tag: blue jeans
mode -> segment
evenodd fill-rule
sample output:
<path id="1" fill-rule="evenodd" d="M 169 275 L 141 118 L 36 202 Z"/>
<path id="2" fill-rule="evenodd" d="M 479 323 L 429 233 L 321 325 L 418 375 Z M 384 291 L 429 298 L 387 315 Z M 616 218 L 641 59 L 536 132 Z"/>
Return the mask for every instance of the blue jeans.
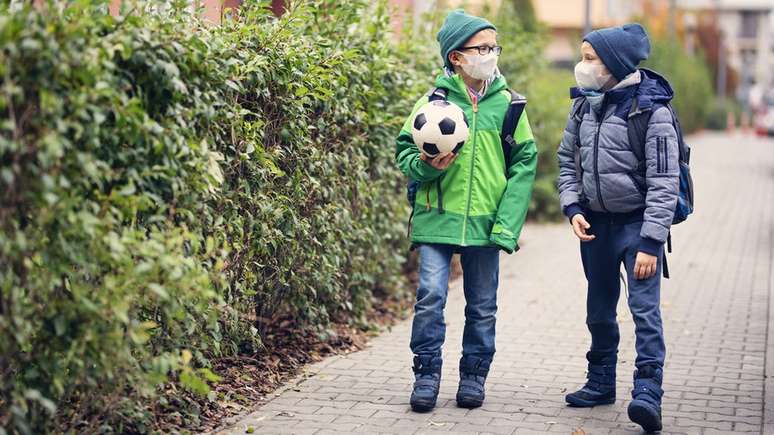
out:
<path id="1" fill-rule="evenodd" d="M 487 247 L 463 247 L 439 244 L 423 244 L 418 247 L 420 257 L 419 278 L 410 346 L 414 354 L 421 355 L 425 354 L 440 355 L 445 338 L 446 326 L 444 319 L 444 309 L 447 301 L 450 264 L 455 250 L 461 253 L 461 262 L 463 270 L 464 292 L 466 301 L 463 340 L 463 356 L 475 356 L 490 362 L 495 352 L 495 317 L 497 309 L 496 301 L 499 273 L 499 249 Z"/>
<path id="2" fill-rule="evenodd" d="M 656 274 L 647 279 L 639 280 L 634 278 L 634 267 L 640 241 L 640 231 L 643 221 L 617 221 L 602 214 L 587 216 L 591 225 L 590 233 L 595 235 L 595 239 L 588 242 L 581 242 L 581 256 L 586 277 L 588 281 L 587 310 L 587 325 L 592 337 L 591 351 L 604 355 L 614 356 L 617 352 L 620 338 L 616 309 L 620 294 L 620 285 L 619 272 L 622 261 L 626 269 L 628 292 L 628 303 L 635 325 L 637 355 L 635 365 L 639 368 L 648 365 L 662 367 L 665 359 L 665 347 L 660 309 L 660 286 L 662 267 L 663 246 L 658 256 Z"/>

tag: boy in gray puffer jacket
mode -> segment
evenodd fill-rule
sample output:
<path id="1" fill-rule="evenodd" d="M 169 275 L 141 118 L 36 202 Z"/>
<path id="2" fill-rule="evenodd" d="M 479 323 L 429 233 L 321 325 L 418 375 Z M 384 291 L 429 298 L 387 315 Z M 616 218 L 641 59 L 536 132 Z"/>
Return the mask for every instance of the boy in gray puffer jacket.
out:
<path id="1" fill-rule="evenodd" d="M 583 407 L 615 403 L 615 372 L 619 339 L 616 308 L 620 293 L 619 269 L 622 261 L 627 273 L 629 294 L 628 301 L 636 331 L 636 353 L 633 399 L 628 409 L 629 418 L 647 431 L 660 431 L 663 366 L 665 350 L 660 309 L 660 282 L 664 243 L 668 237 L 679 193 L 679 145 L 671 110 L 667 106 L 673 95 L 669 82 L 654 72 L 636 66 L 649 55 L 650 45 L 646 31 L 638 24 L 602 29 L 587 34 L 581 47 L 582 59 L 574 70 L 579 87 L 571 90 L 574 103 L 558 152 L 560 171 L 558 180 L 562 210 L 570 219 L 574 232 L 581 241 L 581 256 L 588 285 L 586 323 L 593 339 L 588 354 L 588 381 L 584 387 L 565 398 L 569 405 Z M 631 142 L 627 119 L 643 111 L 651 111 L 640 150 Z"/>

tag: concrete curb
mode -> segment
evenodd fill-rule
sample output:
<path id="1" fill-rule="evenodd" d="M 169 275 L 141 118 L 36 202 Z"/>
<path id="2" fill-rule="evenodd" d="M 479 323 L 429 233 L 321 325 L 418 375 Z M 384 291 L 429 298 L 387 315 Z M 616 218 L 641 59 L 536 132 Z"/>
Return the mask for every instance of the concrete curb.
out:
<path id="1" fill-rule="evenodd" d="M 774 321 L 771 319 L 774 314 L 774 287 L 774 255 L 772 255 L 772 263 L 769 268 L 767 326 L 765 360 L 764 376 L 763 417 L 761 435 L 774 434 Z M 769 235 L 771 241 L 774 242 L 774 231 L 770 230 Z"/>

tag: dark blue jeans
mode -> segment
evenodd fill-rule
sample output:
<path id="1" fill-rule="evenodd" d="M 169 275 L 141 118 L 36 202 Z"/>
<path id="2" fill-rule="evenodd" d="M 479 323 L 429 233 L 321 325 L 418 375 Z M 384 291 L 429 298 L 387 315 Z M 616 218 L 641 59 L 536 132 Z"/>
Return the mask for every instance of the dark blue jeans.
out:
<path id="1" fill-rule="evenodd" d="M 450 266 L 452 257 L 456 250 L 461 253 L 461 262 L 463 270 L 464 292 L 466 301 L 463 340 L 463 356 L 473 356 L 491 361 L 495 351 L 495 317 L 497 309 L 496 301 L 499 270 L 499 249 L 484 247 L 463 247 L 439 244 L 423 244 L 418 247 L 420 257 L 419 278 L 410 346 L 414 354 L 427 354 L 440 355 L 445 338 L 446 326 L 444 319 L 444 309 L 447 301 Z"/>
<path id="2" fill-rule="evenodd" d="M 623 261 L 626 270 L 628 291 L 628 303 L 635 325 L 637 355 L 635 365 L 639 368 L 648 365 L 656 365 L 662 368 L 665 358 L 665 348 L 660 310 L 660 289 L 663 246 L 658 256 L 657 273 L 648 279 L 640 280 L 634 278 L 634 267 L 640 241 L 640 231 L 643 221 L 631 220 L 616 220 L 601 214 L 587 216 L 591 227 L 589 232 L 596 236 L 594 240 L 587 242 L 581 242 L 581 255 L 585 274 L 588 281 L 587 310 L 587 325 L 592 337 L 591 350 L 604 355 L 614 356 L 617 352 L 620 338 L 616 309 L 620 293 L 619 267 Z"/>

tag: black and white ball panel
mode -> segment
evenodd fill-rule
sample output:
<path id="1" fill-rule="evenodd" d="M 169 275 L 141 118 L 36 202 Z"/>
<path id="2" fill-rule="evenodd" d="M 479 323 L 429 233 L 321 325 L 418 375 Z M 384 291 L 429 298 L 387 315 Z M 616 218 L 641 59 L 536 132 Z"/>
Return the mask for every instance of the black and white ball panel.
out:
<path id="1" fill-rule="evenodd" d="M 425 154 L 430 157 L 452 153 L 457 153 L 469 136 L 469 127 L 464 112 L 456 105 L 447 101 L 437 100 L 426 104 L 418 110 L 412 124 L 412 136 L 417 147 Z"/>

